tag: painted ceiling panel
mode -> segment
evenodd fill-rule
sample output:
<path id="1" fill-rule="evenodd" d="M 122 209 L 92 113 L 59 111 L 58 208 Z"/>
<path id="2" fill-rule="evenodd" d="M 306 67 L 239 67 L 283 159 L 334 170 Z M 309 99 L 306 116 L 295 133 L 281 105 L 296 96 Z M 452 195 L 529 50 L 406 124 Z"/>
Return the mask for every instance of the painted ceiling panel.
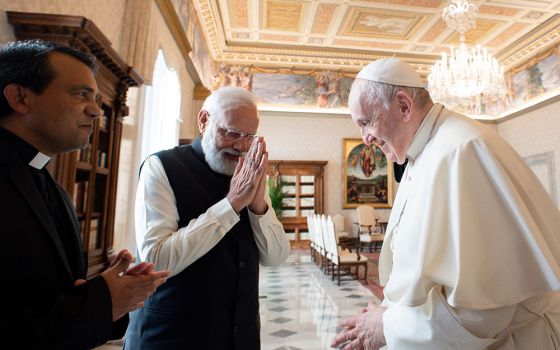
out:
<path id="1" fill-rule="evenodd" d="M 299 32 L 304 6 L 304 2 L 289 1 L 280 1 L 270 0 L 266 2 L 265 20 L 263 29 L 272 30 Z"/>
<path id="2" fill-rule="evenodd" d="M 212 58 L 223 63 L 234 57 L 236 61 L 246 64 L 294 67 L 357 70 L 374 59 L 396 55 L 425 71 L 436 61 L 441 50 L 448 50 L 449 45 L 458 43 L 458 34 L 449 29 L 441 17 L 443 9 L 449 5 L 449 0 L 192 0 L 199 16 Z M 557 18 L 560 14 L 560 0 L 471 0 L 479 9 L 477 28 L 466 32 L 466 43 L 479 43 L 486 46 L 495 57 L 508 68 L 526 61 L 532 55 L 559 43 L 560 22 Z"/>
<path id="3" fill-rule="evenodd" d="M 316 13 L 314 17 L 312 29 L 311 28 L 311 33 L 316 34 L 321 34 L 326 33 L 333 18 L 336 10 L 337 6 L 336 4 L 319 4 Z"/>
<path id="4" fill-rule="evenodd" d="M 358 36 L 374 38 L 384 38 L 407 39 L 412 31 L 426 18 L 410 12 L 391 11 L 383 10 L 358 8 L 350 7 L 346 15 L 346 19 L 344 25 L 339 32 L 338 35 Z"/>
<path id="5" fill-rule="evenodd" d="M 470 30 L 465 33 L 465 42 L 468 44 L 480 44 L 481 40 L 490 35 L 488 34 L 496 29 L 502 22 L 486 20 L 479 19 L 476 24 L 476 28 Z M 459 33 L 454 32 L 442 43 L 450 45 L 456 45 L 460 43 L 459 37 Z"/>
<path id="6" fill-rule="evenodd" d="M 248 10 L 247 5 L 247 0 L 228 0 L 229 20 L 230 18 L 231 27 L 236 29 L 243 28 L 249 28 Z"/>

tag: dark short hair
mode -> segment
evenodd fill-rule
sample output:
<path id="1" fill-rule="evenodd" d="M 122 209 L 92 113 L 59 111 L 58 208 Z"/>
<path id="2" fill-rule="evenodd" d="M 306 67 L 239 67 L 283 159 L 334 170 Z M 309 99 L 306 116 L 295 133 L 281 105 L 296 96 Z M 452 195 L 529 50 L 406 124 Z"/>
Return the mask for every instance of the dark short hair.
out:
<path id="1" fill-rule="evenodd" d="M 51 42 L 39 40 L 26 40 L 24 41 L 8 42 L 0 47 L 0 117 L 4 117 L 10 115 L 13 111 L 6 98 L 3 92 L 6 86 L 10 84 L 17 84 L 30 89 L 37 94 L 42 93 L 47 86 L 55 78 L 55 73 L 50 64 L 48 58 L 50 53 L 55 52 L 59 52 L 73 57 L 87 65 L 95 74 L 97 67 L 95 61 L 95 57 L 87 53 Z"/>

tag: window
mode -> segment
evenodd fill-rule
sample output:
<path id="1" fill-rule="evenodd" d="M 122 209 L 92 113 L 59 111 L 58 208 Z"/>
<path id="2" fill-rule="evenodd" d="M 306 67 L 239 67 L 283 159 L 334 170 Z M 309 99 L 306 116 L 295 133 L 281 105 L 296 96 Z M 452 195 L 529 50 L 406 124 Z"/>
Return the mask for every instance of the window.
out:
<path id="1" fill-rule="evenodd" d="M 142 128 L 141 159 L 143 160 L 149 155 L 161 150 L 171 148 L 178 145 L 179 135 L 179 126 L 181 122 L 180 114 L 181 94 L 178 73 L 168 67 L 162 50 L 160 49 L 156 60 L 153 77 L 152 86 L 146 86 L 145 105 L 145 111 Z"/>

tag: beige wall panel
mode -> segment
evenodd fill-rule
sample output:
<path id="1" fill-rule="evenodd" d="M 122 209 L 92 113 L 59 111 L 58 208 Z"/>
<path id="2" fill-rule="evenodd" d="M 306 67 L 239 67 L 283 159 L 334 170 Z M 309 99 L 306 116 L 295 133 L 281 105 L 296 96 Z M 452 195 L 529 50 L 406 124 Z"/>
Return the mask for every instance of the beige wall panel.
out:
<path id="1" fill-rule="evenodd" d="M 560 102 L 556 102 L 541 108 L 498 124 L 498 132 L 503 137 L 512 145 L 514 149 L 524 157 L 532 157 L 552 153 L 553 157 L 553 162 L 545 166 L 554 170 L 552 178 L 548 178 L 548 174 L 541 174 L 540 179 L 546 181 L 545 187 L 549 187 L 551 182 L 556 188 L 556 198 L 560 201 L 560 144 L 559 140 L 560 130 L 560 118 L 558 118 L 558 111 L 560 108 Z M 545 165 L 535 167 L 535 171 L 542 171 Z M 560 202 L 555 204 L 560 206 Z"/>
<path id="2" fill-rule="evenodd" d="M 114 49 L 121 55 L 123 59 L 126 59 L 120 50 L 122 26 L 123 19 L 125 12 L 126 0 L 95 0 L 97 1 L 86 0 L 0 0 L 0 42 L 5 42 L 15 39 L 12 28 L 7 21 L 5 11 L 33 12 L 82 16 L 86 17 L 94 22 L 97 26 L 111 42 Z"/>

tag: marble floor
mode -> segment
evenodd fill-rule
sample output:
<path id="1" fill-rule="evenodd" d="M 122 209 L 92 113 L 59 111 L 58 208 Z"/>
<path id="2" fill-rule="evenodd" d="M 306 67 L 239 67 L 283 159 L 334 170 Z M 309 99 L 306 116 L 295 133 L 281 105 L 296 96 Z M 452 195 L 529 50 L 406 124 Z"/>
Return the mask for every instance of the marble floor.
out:
<path id="1" fill-rule="evenodd" d="M 372 292 L 350 277 L 345 277 L 339 286 L 323 273 L 317 265 L 312 262 L 308 251 L 297 250 L 292 252 L 287 262 L 277 268 L 267 268 L 261 267 L 260 284 L 261 340 L 263 350 L 308 350 L 329 349 L 331 340 L 337 332 L 337 323 L 339 319 L 359 313 L 360 308 L 367 306 L 369 300 L 374 299 L 377 303 L 381 302 Z"/>
<path id="2" fill-rule="evenodd" d="M 361 308 L 367 306 L 369 300 L 380 301 L 372 292 L 350 277 L 344 277 L 339 286 L 323 273 L 319 267 L 311 260 L 308 250 L 293 250 L 287 262 L 278 267 L 271 268 L 261 267 L 259 287 L 260 294 L 261 334 L 262 350 L 315 350 L 330 349 L 330 342 L 337 332 L 337 323 L 339 319 L 357 314 Z M 112 350 L 121 349 L 118 344 L 101 346 L 98 350 Z"/>

